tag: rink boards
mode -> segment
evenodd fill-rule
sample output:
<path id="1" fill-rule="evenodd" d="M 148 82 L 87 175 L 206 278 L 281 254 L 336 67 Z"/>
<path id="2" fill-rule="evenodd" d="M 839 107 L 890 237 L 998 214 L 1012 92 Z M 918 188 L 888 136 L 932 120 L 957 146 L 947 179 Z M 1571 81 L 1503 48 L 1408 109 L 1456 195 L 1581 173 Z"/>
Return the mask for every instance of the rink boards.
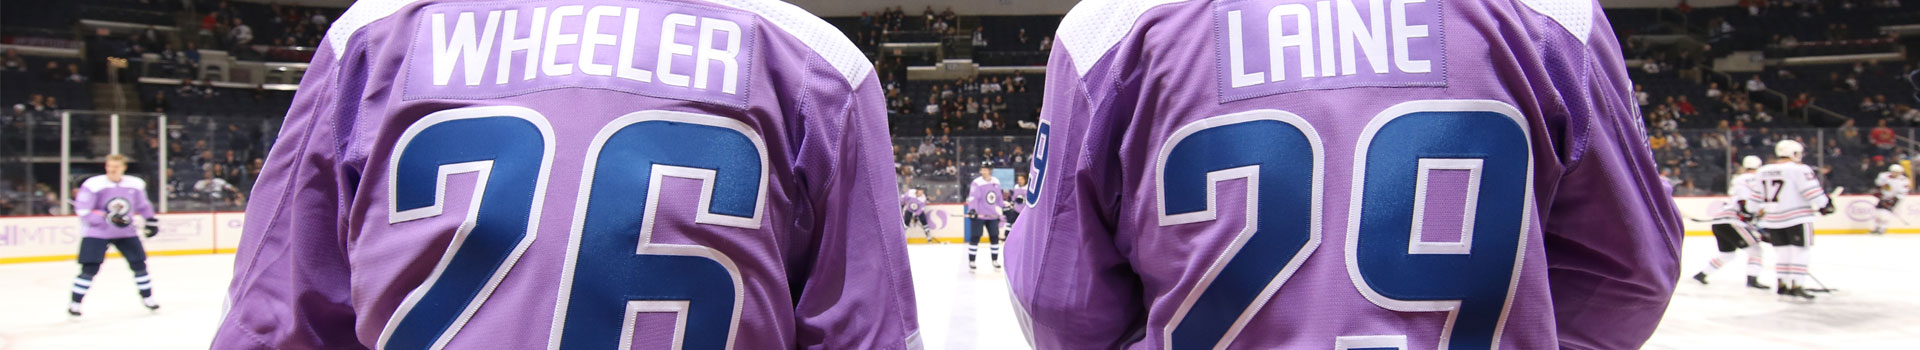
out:
<path id="1" fill-rule="evenodd" d="M 211 212 L 207 213 L 178 213 L 157 215 L 161 226 L 161 234 L 145 240 L 144 246 L 150 255 L 175 255 L 221 253 L 231 252 L 238 246 L 244 221 L 244 214 L 239 212 Z M 79 218 L 72 216 L 38 216 L 34 217 L 0 217 L 0 263 L 13 263 L 70 260 L 75 257 L 82 234 Z M 118 253 L 113 251 L 109 257 L 117 257 Z"/>
<path id="2" fill-rule="evenodd" d="M 0 263 L 55 261 L 72 259 L 76 253 L 81 234 L 78 218 L 69 216 L 39 216 L 35 217 L 0 217 Z M 160 214 L 162 234 L 146 240 L 145 246 L 151 255 L 207 254 L 232 252 L 238 245 L 245 218 L 241 212 Z M 1876 198 L 1865 195 L 1837 196 L 1839 210 L 1834 214 L 1821 217 L 1813 226 L 1818 234 L 1863 234 L 1872 227 Z M 967 230 L 963 204 L 931 204 L 927 208 L 928 225 L 936 240 L 947 242 L 961 242 Z M 1898 215 L 1889 225 L 1891 233 L 1920 233 L 1920 204 L 1905 200 L 1894 210 Z M 1726 199 L 1722 197 L 1676 197 L 1675 202 L 1683 217 L 1704 219 Z M 1688 235 L 1710 235 L 1710 224 L 1681 220 Z M 917 227 L 905 231 L 908 243 L 926 243 Z"/>
<path id="3" fill-rule="evenodd" d="M 1875 197 L 1868 195 L 1846 195 L 1836 197 L 1836 212 L 1830 215 L 1821 216 L 1812 226 L 1817 234 L 1858 234 L 1865 233 L 1873 227 L 1875 206 L 1879 200 Z M 1902 200 L 1893 211 L 1897 214 L 1888 225 L 1890 233 L 1920 233 L 1920 203 L 1914 203 L 1910 200 L 1920 200 L 1920 196 Z M 1706 219 L 1726 201 L 1725 196 L 1703 196 L 1701 197 L 1675 197 L 1677 208 L 1683 217 Z M 1710 235 L 1710 224 L 1695 222 L 1691 220 L 1681 220 L 1688 235 Z"/>

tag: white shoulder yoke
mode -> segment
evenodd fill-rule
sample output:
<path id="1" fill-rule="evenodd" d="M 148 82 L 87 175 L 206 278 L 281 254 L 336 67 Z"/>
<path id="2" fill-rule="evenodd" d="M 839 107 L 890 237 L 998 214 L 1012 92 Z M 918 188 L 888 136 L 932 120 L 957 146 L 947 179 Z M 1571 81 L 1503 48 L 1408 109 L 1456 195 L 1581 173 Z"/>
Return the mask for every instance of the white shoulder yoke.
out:
<path id="1" fill-rule="evenodd" d="M 1594 7 L 1595 3 L 1591 0 L 1519 0 L 1527 7 L 1552 19 L 1564 29 L 1583 44 L 1587 43 L 1592 35 L 1592 29 L 1594 17 Z"/>
<path id="2" fill-rule="evenodd" d="M 1161 5 L 1182 2 L 1189 0 L 1087 0 L 1079 3 L 1064 16 L 1057 30 L 1057 39 L 1065 48 L 1079 74 L 1083 76 L 1133 29 L 1136 22 L 1146 11 Z"/>

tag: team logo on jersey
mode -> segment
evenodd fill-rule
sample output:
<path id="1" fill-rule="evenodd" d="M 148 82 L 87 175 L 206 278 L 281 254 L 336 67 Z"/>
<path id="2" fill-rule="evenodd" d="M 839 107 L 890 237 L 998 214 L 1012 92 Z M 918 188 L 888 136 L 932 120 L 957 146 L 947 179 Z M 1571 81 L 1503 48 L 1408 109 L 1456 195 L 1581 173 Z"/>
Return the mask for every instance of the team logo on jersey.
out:
<path id="1" fill-rule="evenodd" d="M 124 198 L 113 198 L 105 204 L 110 215 L 127 215 L 131 210 L 131 205 L 129 201 Z"/>
<path id="2" fill-rule="evenodd" d="M 1249 0 L 1217 3 L 1214 7 L 1217 77 L 1221 103 L 1294 91 L 1365 87 L 1446 87 L 1446 58 L 1443 51 L 1444 33 L 1441 8 L 1443 0 L 1336 0 L 1302 1 Z"/>
<path id="3" fill-rule="evenodd" d="M 1045 173 L 1047 166 L 1048 153 L 1049 149 L 1048 145 L 1050 137 L 1050 121 L 1042 120 L 1039 124 L 1035 143 L 1030 161 L 1029 179 L 1030 183 L 1026 190 L 1026 204 L 1030 207 L 1037 205 L 1046 178 Z"/>

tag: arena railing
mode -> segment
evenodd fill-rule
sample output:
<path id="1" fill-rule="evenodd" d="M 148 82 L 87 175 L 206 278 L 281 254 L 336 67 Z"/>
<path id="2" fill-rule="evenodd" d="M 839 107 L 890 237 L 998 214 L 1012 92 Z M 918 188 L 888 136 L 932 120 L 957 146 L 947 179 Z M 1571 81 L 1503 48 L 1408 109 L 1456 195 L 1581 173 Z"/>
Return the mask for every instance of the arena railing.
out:
<path id="1" fill-rule="evenodd" d="M 121 154 L 130 158 L 128 174 L 146 180 L 149 199 L 160 212 L 243 211 L 247 190 L 255 180 L 280 123 L 279 116 L 216 116 L 77 110 L 55 110 L 23 113 L 0 112 L 0 216 L 71 214 L 72 193 L 86 178 L 104 173 L 104 163 L 109 154 Z"/>
<path id="2" fill-rule="evenodd" d="M 1802 162 L 1816 169 L 1826 183 L 1847 188 L 1847 193 L 1867 193 L 1873 189 L 1873 178 L 1893 164 L 1902 164 L 1911 169 L 1913 160 L 1920 155 L 1912 141 L 1920 128 L 1902 127 L 1887 127 L 1892 137 L 1877 143 L 1874 137 L 1875 127 L 1843 128 L 1784 128 L 1750 127 L 1746 130 L 1710 129 L 1649 130 L 1649 141 L 1662 175 L 1675 186 L 1675 196 L 1703 196 L 1724 195 L 1729 185 L 1728 180 L 1740 171 L 1742 158 L 1751 155 L 1771 164 L 1775 159 L 1774 145 L 1783 140 L 1794 140 L 1806 145 Z"/>

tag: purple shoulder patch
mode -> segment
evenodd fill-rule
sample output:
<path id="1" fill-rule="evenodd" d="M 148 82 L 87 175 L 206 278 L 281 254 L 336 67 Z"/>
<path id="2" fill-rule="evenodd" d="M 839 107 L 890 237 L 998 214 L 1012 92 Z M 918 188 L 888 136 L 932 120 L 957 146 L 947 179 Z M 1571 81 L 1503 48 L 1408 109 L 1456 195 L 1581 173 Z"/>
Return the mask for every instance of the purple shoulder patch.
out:
<path id="1" fill-rule="evenodd" d="M 652 1 L 587 0 L 528 3 L 515 2 L 445 3 L 425 6 L 412 21 L 417 24 L 406 59 L 403 95 L 405 99 L 491 99 L 561 88 L 591 88 L 745 108 L 756 56 L 758 17 L 731 9 Z"/>
<path id="2" fill-rule="evenodd" d="M 1214 3 L 1217 81 L 1222 103 L 1288 92 L 1359 87 L 1444 87 L 1447 83 L 1442 7 L 1447 0 L 1239 0 Z"/>

